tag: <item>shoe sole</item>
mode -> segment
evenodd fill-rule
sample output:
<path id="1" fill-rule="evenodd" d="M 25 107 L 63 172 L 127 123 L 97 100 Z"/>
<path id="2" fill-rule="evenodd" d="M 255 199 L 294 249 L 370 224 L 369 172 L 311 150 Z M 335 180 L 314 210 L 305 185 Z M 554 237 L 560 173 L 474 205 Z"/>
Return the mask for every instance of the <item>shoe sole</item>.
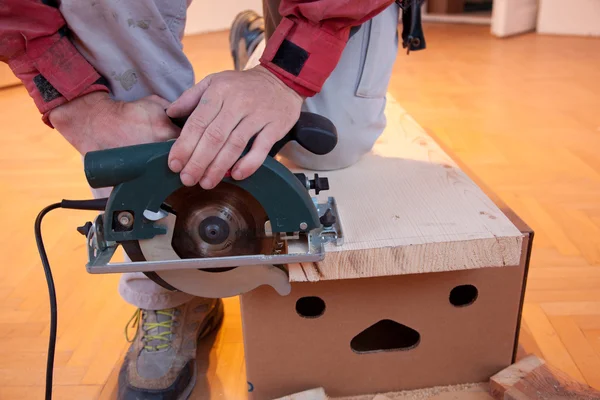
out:
<path id="1" fill-rule="evenodd" d="M 207 336 L 220 326 L 224 316 L 224 308 L 222 300 L 219 300 L 216 307 L 210 312 L 204 320 L 199 332 L 198 340 L 200 340 Z M 177 399 L 178 400 L 188 400 L 197 382 L 197 364 L 195 361 L 193 369 L 193 374 L 190 383 Z"/>
<path id="2" fill-rule="evenodd" d="M 261 18 L 255 12 L 250 10 L 246 10 L 238 14 L 235 18 L 231 26 L 229 37 L 230 50 L 234 65 L 234 70 L 241 70 L 245 66 L 239 66 L 235 64 L 239 63 L 237 61 L 236 53 L 240 38 L 243 37 L 243 30 L 258 18 Z"/>

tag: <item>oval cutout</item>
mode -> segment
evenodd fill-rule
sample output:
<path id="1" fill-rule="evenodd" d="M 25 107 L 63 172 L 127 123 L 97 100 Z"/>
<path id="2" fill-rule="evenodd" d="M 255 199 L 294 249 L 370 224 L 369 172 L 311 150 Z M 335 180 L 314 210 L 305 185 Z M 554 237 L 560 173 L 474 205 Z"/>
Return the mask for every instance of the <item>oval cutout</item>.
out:
<path id="1" fill-rule="evenodd" d="M 470 305 L 474 303 L 478 296 L 478 289 L 474 285 L 468 284 L 466 285 L 460 285 L 453 288 L 450 293 L 449 299 L 450 303 L 456 307 L 465 307 Z"/>
<path id="2" fill-rule="evenodd" d="M 306 296 L 298 299 L 296 303 L 296 311 L 301 317 L 308 318 L 317 318 L 324 314 L 326 306 L 325 302 L 319 297 L 315 296 Z"/>

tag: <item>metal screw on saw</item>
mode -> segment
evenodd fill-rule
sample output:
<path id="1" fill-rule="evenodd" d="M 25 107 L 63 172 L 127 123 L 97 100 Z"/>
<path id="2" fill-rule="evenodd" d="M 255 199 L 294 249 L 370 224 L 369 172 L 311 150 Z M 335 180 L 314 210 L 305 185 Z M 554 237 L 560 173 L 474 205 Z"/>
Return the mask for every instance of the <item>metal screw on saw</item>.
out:
<path id="1" fill-rule="evenodd" d="M 120 225 L 126 228 L 128 228 L 132 226 L 134 221 L 133 215 L 129 212 L 125 211 L 118 213 L 117 219 Z"/>
<path id="2" fill-rule="evenodd" d="M 299 226 L 301 230 L 306 230 L 308 226 L 309 225 L 305 222 L 301 222 Z"/>

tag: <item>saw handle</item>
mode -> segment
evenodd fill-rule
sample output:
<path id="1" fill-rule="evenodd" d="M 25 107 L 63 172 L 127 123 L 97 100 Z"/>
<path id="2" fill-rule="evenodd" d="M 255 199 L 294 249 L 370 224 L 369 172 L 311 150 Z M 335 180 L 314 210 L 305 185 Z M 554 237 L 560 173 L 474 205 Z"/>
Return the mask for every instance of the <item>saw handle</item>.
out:
<path id="1" fill-rule="evenodd" d="M 275 156 L 288 142 L 295 141 L 308 151 L 317 155 L 324 155 L 329 153 L 336 147 L 338 139 L 337 131 L 333 123 L 325 117 L 317 114 L 306 112 L 302 112 L 298 121 L 286 135 L 280 140 L 276 142 L 269 153 L 270 156 Z"/>
<path id="2" fill-rule="evenodd" d="M 317 155 L 324 155 L 329 153 L 336 147 L 338 139 L 337 131 L 333 123 L 326 117 L 316 114 L 308 112 L 301 112 L 299 119 L 289 132 L 280 140 L 274 144 L 268 155 L 274 157 L 289 141 L 295 141 L 308 151 Z M 170 118 L 175 125 L 182 129 L 189 117 L 182 117 L 180 118 Z M 251 138 L 245 151 L 249 151 L 255 138 Z"/>

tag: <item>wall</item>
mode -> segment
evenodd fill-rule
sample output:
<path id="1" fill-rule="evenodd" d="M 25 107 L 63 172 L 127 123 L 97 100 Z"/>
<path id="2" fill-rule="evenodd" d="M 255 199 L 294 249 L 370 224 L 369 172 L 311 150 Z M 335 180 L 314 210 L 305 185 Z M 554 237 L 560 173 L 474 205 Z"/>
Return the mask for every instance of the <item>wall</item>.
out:
<path id="1" fill-rule="evenodd" d="M 575 35 L 590 36 L 600 36 L 600 0 L 571 0 L 567 1 L 557 0 L 541 0 L 538 18 L 538 33 L 551 34 Z"/>
<path id="2" fill-rule="evenodd" d="M 255 11 L 262 15 L 262 0 L 219 0 L 215 1 L 197 0 L 193 0 L 188 10 L 188 16 L 185 34 L 194 34 L 229 29 L 231 23 L 236 15 L 243 10 L 250 9 Z"/>

